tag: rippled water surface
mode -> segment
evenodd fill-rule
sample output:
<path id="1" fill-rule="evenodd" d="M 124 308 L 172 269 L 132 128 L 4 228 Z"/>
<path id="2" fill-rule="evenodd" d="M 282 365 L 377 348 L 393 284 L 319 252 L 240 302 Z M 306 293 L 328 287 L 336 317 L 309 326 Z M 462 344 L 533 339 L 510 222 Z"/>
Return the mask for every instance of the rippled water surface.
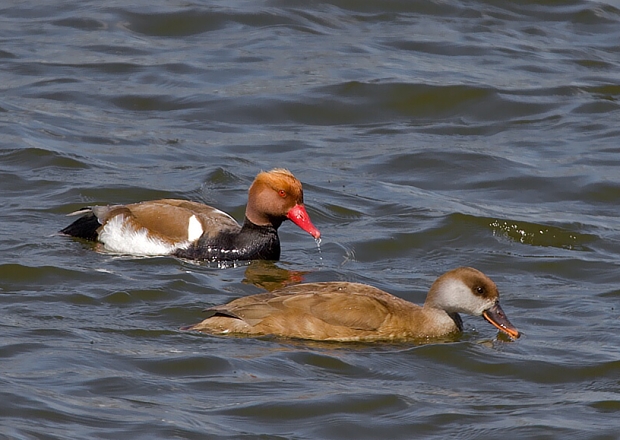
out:
<path id="1" fill-rule="evenodd" d="M 408 439 L 413 438 L 617 438 L 620 427 L 620 218 L 620 3 L 613 1 L 432 1 L 72 2 L 6 1 L 0 7 L 0 395 L 1 439 L 182 438 Z M 325 344 L 271 339 L 224 338 L 179 331 L 179 327 L 200 321 L 205 307 L 300 281 L 348 280 L 368 283 L 420 304 L 435 277 L 459 265 L 472 265 L 491 276 L 500 288 L 504 311 L 525 336 L 511 343 L 480 318 L 465 317 L 465 331 L 458 337 L 425 344 Z M 259 262 L 225 269 L 168 258 L 133 258 L 100 253 L 93 246 L 55 234 L 70 221 L 64 215 L 87 204 L 122 203 L 165 197 L 201 200 L 242 219 L 249 185 L 259 170 L 286 166 L 304 183 L 306 206 L 323 239 L 319 251 L 312 238 L 288 222 L 280 230 L 283 251 L 280 262 Z"/>

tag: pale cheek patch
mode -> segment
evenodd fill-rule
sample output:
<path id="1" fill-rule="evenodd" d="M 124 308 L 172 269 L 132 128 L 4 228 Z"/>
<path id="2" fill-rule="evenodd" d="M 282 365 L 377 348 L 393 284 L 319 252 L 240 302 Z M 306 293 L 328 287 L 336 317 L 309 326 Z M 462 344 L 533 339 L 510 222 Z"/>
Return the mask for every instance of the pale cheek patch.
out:
<path id="1" fill-rule="evenodd" d="M 494 300 L 486 299 L 477 296 L 472 293 L 468 286 L 458 279 L 451 279 L 445 281 L 441 288 L 440 302 L 444 309 L 450 313 L 454 312 L 461 313 L 465 313 L 477 316 L 481 315 L 483 311 L 494 305 Z"/>
<path id="2" fill-rule="evenodd" d="M 201 224 L 198 220 L 194 214 L 189 218 L 188 227 L 188 241 L 192 242 L 196 240 L 201 237 L 204 231 Z"/>
<path id="3" fill-rule="evenodd" d="M 106 250 L 117 253 L 125 254 L 151 256 L 158 255 L 166 255 L 170 254 L 180 247 L 187 246 L 187 243 L 173 245 L 150 235 L 148 230 L 143 228 L 135 229 L 121 214 L 110 219 L 104 226 L 99 236 L 99 240 L 104 244 Z"/>

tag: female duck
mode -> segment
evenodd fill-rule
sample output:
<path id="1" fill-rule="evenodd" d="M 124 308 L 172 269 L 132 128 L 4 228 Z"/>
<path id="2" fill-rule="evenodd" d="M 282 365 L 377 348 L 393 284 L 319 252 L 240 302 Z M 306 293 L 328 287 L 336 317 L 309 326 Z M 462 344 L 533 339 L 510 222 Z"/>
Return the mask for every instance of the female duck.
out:
<path id="1" fill-rule="evenodd" d="M 369 285 L 346 282 L 327 282 L 303 284 L 287 287 L 268 293 L 239 298 L 227 304 L 206 309 L 213 314 L 199 324 L 182 328 L 221 335 L 231 334 L 255 336 L 266 335 L 322 341 L 399 341 L 424 338 L 434 338 L 462 331 L 463 327 L 459 312 L 482 317 L 514 340 L 521 335 L 508 320 L 499 304 L 499 292 L 494 282 L 481 272 L 469 267 L 461 267 L 450 271 L 438 278 L 431 287 L 423 307 L 413 304 Z"/>

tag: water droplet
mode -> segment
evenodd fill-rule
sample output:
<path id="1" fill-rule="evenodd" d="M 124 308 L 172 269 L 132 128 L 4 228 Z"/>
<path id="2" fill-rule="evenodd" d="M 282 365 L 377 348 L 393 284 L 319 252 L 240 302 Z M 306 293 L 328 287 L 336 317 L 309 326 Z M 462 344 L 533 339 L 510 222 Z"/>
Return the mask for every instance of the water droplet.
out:
<path id="1" fill-rule="evenodd" d="M 321 248 L 320 246 L 321 242 L 321 238 L 319 237 L 320 238 L 316 238 L 315 241 L 316 242 L 319 254 L 319 258 L 322 262 Z"/>

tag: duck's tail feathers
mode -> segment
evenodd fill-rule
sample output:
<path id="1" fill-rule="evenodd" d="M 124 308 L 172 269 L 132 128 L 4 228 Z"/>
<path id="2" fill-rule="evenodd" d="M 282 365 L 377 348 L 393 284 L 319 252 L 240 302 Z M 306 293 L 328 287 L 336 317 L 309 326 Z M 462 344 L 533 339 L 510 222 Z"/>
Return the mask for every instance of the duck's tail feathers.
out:
<path id="1" fill-rule="evenodd" d="M 70 236 L 93 241 L 97 241 L 98 235 L 97 231 L 101 225 L 98 219 L 93 213 L 91 208 L 84 208 L 67 215 L 76 215 L 83 214 L 83 216 L 79 218 L 59 232 Z"/>

